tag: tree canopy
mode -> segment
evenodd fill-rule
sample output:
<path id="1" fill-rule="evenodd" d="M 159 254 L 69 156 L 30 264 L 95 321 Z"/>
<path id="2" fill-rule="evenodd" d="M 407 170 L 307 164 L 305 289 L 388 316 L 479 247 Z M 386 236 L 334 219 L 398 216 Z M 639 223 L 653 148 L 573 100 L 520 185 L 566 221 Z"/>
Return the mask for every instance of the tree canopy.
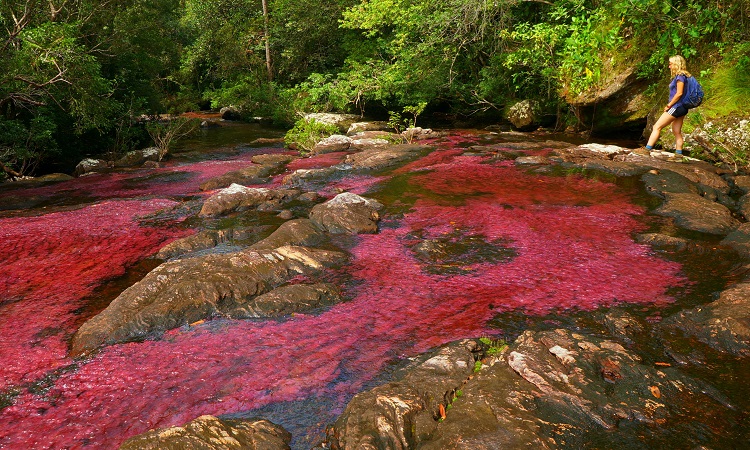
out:
<path id="1" fill-rule="evenodd" d="M 31 173 L 41 162 L 74 160 L 83 153 L 120 153 L 144 142 L 148 135 L 133 122 L 141 115 L 235 105 L 248 115 L 273 117 L 279 124 L 292 125 L 300 111 L 338 111 L 380 114 L 424 103 L 428 109 L 473 117 L 498 115 L 517 99 L 534 99 L 558 115 L 558 122 L 563 124 L 574 99 L 607 83 L 607 73 L 630 68 L 651 87 L 664 82 L 667 57 L 681 53 L 719 101 L 705 112 L 710 115 L 747 110 L 750 60 L 750 0 L 731 2 L 712 0 L 479 0 L 439 0 L 432 2 L 409 0 L 213 0 L 3 0 L 0 11 L 0 171 L 14 176 Z M 648 94 L 657 97 L 658 91 L 652 87 Z"/>

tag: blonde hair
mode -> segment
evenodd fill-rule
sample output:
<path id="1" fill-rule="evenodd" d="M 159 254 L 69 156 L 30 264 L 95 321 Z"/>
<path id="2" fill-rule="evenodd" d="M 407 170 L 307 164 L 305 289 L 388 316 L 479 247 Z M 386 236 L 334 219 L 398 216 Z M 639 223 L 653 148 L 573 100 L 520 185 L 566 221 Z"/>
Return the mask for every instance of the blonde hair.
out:
<path id="1" fill-rule="evenodd" d="M 686 61 L 681 55 L 676 55 L 669 58 L 669 62 L 672 63 L 671 72 L 671 76 L 673 77 L 680 74 L 684 75 L 688 77 L 693 76 L 687 70 L 687 65 Z"/>

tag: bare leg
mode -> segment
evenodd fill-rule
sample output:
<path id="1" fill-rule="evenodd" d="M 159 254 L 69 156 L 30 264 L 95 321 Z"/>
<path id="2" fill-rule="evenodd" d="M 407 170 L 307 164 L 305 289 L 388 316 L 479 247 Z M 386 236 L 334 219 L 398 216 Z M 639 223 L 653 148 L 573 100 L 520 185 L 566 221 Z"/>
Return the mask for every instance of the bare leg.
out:
<path id="1" fill-rule="evenodd" d="M 686 116 L 681 117 L 677 118 L 672 122 L 672 130 L 675 137 L 675 150 L 682 150 L 684 142 L 684 138 L 682 134 L 682 127 L 684 120 Z"/>
<path id="2" fill-rule="evenodd" d="M 676 118 L 668 113 L 664 112 L 653 126 L 653 129 L 649 139 L 647 145 L 653 147 L 659 139 L 662 128 L 676 120 Z"/>

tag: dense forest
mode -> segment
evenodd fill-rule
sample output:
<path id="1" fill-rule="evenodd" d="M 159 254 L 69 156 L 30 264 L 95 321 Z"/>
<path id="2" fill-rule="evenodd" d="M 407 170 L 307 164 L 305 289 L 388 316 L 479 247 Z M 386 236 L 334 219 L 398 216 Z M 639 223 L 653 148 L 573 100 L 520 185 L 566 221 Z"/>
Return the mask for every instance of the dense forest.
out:
<path id="1" fill-rule="evenodd" d="M 138 122 L 138 117 L 236 105 L 247 117 L 268 116 L 280 126 L 291 126 L 302 112 L 338 111 L 359 113 L 378 118 L 424 104 L 424 118 L 440 115 L 478 121 L 500 119 L 507 107 L 522 99 L 533 99 L 554 118 L 553 126 L 563 129 L 582 120 L 577 101 L 611 82 L 612 74 L 632 72 L 654 105 L 664 96 L 668 79 L 667 57 L 681 53 L 707 90 L 707 101 L 687 126 L 726 116 L 747 117 L 750 105 L 750 0 L 731 2 L 720 0 L 440 0 L 429 2 L 410 0 L 31 0 L 2 0 L 0 8 L 0 178 L 30 174 L 51 167 L 67 168 L 86 154 L 118 154 L 149 143 L 149 136 Z"/>

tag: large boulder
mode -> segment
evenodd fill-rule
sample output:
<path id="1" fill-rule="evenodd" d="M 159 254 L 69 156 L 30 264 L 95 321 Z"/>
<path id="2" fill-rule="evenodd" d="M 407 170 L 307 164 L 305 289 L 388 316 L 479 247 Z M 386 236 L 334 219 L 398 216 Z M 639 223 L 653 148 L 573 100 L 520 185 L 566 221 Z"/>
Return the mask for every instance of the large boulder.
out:
<path id="1" fill-rule="evenodd" d="M 284 203 L 291 201 L 299 195 L 300 191 L 292 189 L 282 189 L 250 188 L 237 184 L 233 184 L 227 188 L 220 191 L 207 199 L 202 206 L 200 213 L 201 216 L 217 216 L 241 209 L 245 209 L 263 207 L 259 209 L 268 210 L 280 210 Z"/>
<path id="2" fill-rule="evenodd" d="M 347 257 L 340 252 L 310 249 L 302 247 L 286 246 L 270 251 L 243 251 L 225 254 L 215 254 L 166 262 L 152 271 L 139 282 L 124 291 L 102 312 L 85 323 L 77 332 L 72 341 L 72 354 L 77 355 L 95 349 L 100 346 L 141 339 L 180 326 L 215 316 L 226 316 L 229 312 L 241 307 L 255 297 L 283 284 L 293 277 L 302 274 L 311 274 L 328 266 L 342 262 Z"/>
<path id="3" fill-rule="evenodd" d="M 323 139 L 314 145 L 311 154 L 321 154 L 345 151 L 349 149 L 352 143 L 352 139 L 347 136 L 336 134 L 334 134 Z"/>
<path id="4" fill-rule="evenodd" d="M 477 344 L 468 340 L 451 344 L 418 359 L 406 370 L 403 380 L 386 384 L 356 395 L 349 403 L 344 412 L 329 430 L 327 438 L 332 449 L 403 449 L 416 448 L 418 443 L 434 431 L 437 425 L 436 419 L 440 418 L 441 405 L 444 410 L 454 397 L 455 393 L 472 373 L 474 366 L 474 354 Z"/>
<path id="5" fill-rule="evenodd" d="M 540 123 L 538 111 L 539 109 L 537 102 L 529 100 L 524 100 L 517 103 L 508 109 L 506 116 L 507 120 L 517 129 L 524 131 L 532 130 L 538 127 Z"/>
<path id="6" fill-rule="evenodd" d="M 323 242 L 328 236 L 322 231 L 309 219 L 295 219 L 283 223 L 279 228 L 266 238 L 252 245 L 249 249 L 256 250 L 268 250 L 277 248 L 286 245 L 315 246 Z"/>
<path id="7" fill-rule="evenodd" d="M 350 233 L 355 234 L 377 232 L 377 223 L 380 219 L 378 211 L 384 206 L 374 200 L 365 198 L 352 193 L 345 192 L 322 204 L 316 205 L 311 211 L 309 215 L 310 220 L 318 227 L 334 234 Z"/>
<path id="8" fill-rule="evenodd" d="M 219 419 L 213 416 L 205 415 L 198 418 L 181 427 L 173 427 L 155 430 L 133 437 L 127 440 L 120 446 L 120 450 L 161 450 L 165 449 L 184 450 L 290 450 L 289 444 L 291 440 L 291 434 L 278 425 L 265 420 L 255 419 Z"/>
<path id="9" fill-rule="evenodd" d="M 374 121 L 370 122 L 358 122 L 352 123 L 347 131 L 347 136 L 353 136 L 359 133 L 371 131 L 385 131 L 390 129 L 388 123 L 384 121 Z"/>
<path id="10" fill-rule="evenodd" d="M 139 166 L 148 161 L 157 162 L 160 160 L 162 155 L 157 147 L 150 147 L 145 149 L 135 150 L 127 153 L 114 162 L 114 166 L 119 168 L 124 167 L 134 167 Z"/>
<path id="11" fill-rule="evenodd" d="M 74 171 L 74 176 L 77 177 L 90 173 L 99 171 L 107 169 L 113 166 L 111 162 L 99 159 L 87 158 L 79 162 Z"/>
<path id="12" fill-rule="evenodd" d="M 263 183 L 265 178 L 269 176 L 274 169 L 270 166 L 253 164 L 245 168 L 229 172 L 217 177 L 212 178 L 200 184 L 200 190 L 207 191 L 227 187 L 233 184 L 258 184 Z"/>
<path id="13" fill-rule="evenodd" d="M 726 207 L 699 195 L 691 193 L 676 193 L 664 192 L 665 202 L 653 212 L 659 215 L 674 218 L 676 224 L 684 229 L 717 235 L 726 235 L 738 227 L 739 223 L 732 215 L 731 211 Z"/>
<path id="14" fill-rule="evenodd" d="M 243 115 L 241 109 L 235 106 L 228 106 L 220 108 L 220 115 L 223 120 L 241 120 Z"/>

